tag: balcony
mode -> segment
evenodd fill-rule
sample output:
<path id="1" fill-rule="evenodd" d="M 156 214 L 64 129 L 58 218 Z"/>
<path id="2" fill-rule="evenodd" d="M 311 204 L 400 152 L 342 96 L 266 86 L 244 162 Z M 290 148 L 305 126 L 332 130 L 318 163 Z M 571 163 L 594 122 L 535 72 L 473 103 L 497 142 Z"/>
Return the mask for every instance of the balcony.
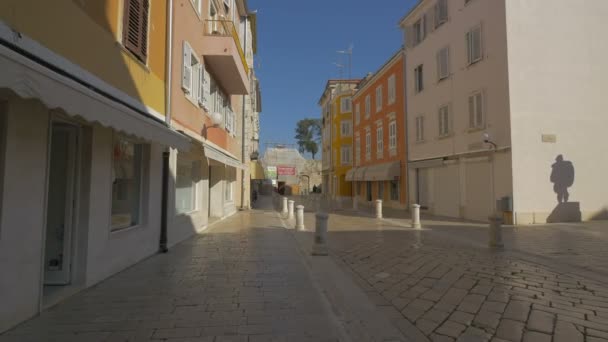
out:
<path id="1" fill-rule="evenodd" d="M 205 21 L 204 39 L 203 43 L 205 47 L 204 52 L 205 63 L 209 70 L 212 70 L 213 75 L 229 95 L 242 95 L 249 94 L 249 69 L 236 27 L 232 21 L 223 19 L 219 20 L 209 19 Z"/>

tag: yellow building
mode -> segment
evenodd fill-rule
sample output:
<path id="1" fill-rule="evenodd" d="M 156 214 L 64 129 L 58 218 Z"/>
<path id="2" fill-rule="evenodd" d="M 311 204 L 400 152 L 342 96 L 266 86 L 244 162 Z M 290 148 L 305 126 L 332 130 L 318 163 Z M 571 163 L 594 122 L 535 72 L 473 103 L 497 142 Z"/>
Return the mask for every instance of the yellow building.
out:
<path id="1" fill-rule="evenodd" d="M 0 198 L 2 215 L 0 223 L 0 267 L 8 275 L 0 283 L 0 333 L 81 289 L 90 286 L 157 252 L 159 248 L 159 238 L 166 227 L 160 208 L 167 202 L 162 183 L 167 147 L 187 149 L 191 144 L 183 135 L 171 129 L 166 116 L 167 42 L 167 2 L 154 0 L 52 0 L 1 0 L 0 5 Z"/>
<path id="2" fill-rule="evenodd" d="M 352 96 L 361 80 L 328 80 L 325 89 L 319 103 L 322 109 L 322 160 L 323 190 L 339 203 L 350 200 L 352 195 L 352 184 L 346 181 L 346 173 L 352 168 L 353 158 L 352 138 L 353 134 Z"/>

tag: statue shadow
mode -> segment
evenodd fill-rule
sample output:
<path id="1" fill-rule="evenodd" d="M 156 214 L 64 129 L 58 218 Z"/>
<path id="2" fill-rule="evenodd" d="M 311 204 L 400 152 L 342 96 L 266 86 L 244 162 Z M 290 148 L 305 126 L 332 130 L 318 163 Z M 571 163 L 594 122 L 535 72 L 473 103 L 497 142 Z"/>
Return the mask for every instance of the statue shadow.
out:
<path id="1" fill-rule="evenodd" d="M 569 201 L 570 197 L 568 190 L 574 184 L 575 176 L 575 169 L 573 163 L 564 159 L 562 155 L 557 155 L 555 162 L 551 165 L 552 170 L 550 178 L 550 182 L 553 183 L 553 189 L 556 194 L 558 204 L 547 218 L 547 223 L 572 222 L 581 222 L 582 218 L 580 207 L 580 202 L 573 202 Z"/>

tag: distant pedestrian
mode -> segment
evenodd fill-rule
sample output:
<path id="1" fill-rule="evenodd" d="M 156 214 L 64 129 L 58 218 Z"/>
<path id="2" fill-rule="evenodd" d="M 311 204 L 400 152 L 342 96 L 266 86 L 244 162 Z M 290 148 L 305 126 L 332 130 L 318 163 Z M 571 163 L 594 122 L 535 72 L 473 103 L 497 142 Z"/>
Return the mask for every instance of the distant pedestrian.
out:
<path id="1" fill-rule="evenodd" d="M 317 188 L 316 185 L 313 185 L 312 192 L 315 193 L 317 192 Z"/>

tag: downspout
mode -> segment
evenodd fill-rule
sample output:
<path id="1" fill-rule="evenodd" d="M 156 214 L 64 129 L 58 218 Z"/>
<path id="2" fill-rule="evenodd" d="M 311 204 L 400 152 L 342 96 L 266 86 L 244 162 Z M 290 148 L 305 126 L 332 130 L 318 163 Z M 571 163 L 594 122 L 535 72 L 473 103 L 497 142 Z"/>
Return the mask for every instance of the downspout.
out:
<path id="1" fill-rule="evenodd" d="M 406 47 L 407 41 L 403 47 L 403 59 L 402 63 L 403 67 L 403 82 L 402 80 L 403 85 L 404 117 L 404 122 L 405 151 L 406 155 L 405 162 L 405 173 L 406 177 L 405 181 L 406 191 L 406 206 L 408 211 L 412 200 L 410 194 L 410 178 L 409 161 L 410 157 L 409 144 L 408 121 L 408 110 L 407 110 L 409 103 L 407 99 L 407 63 L 406 65 L 407 58 Z M 405 28 L 404 30 L 404 36 L 405 34 Z"/>
<path id="2" fill-rule="evenodd" d="M 241 150 L 242 154 L 241 156 L 243 167 L 241 170 L 241 210 L 246 210 L 245 203 L 245 168 L 244 170 L 246 160 L 245 155 L 245 126 L 246 122 L 245 118 L 246 104 L 246 95 L 242 95 L 242 123 Z M 247 36 L 248 16 L 248 12 L 245 16 L 244 35 L 244 43 L 243 52 L 245 59 L 245 63 L 247 63 L 247 59 L 246 55 L 247 51 Z M 252 76 L 248 75 L 249 79 Z"/>
<path id="3" fill-rule="evenodd" d="M 162 179 L 161 202 L 161 220 L 159 244 L 159 253 L 168 253 L 167 243 L 168 239 L 168 189 L 170 166 L 170 148 L 166 147 L 162 154 Z M 171 128 L 171 100 L 172 78 L 171 67 L 172 69 L 172 50 L 173 16 L 173 0 L 168 0 L 167 15 L 167 20 L 166 45 L 167 55 L 165 75 L 166 79 L 165 94 L 165 123 Z"/>

